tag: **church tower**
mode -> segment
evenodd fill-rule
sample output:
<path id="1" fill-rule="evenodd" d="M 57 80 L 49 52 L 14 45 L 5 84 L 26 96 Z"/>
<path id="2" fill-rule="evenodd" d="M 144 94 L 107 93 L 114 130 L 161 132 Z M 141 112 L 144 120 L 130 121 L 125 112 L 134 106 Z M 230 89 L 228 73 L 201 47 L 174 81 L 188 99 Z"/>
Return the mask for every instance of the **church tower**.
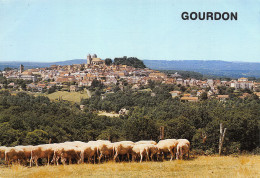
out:
<path id="1" fill-rule="evenodd" d="M 91 65 L 92 59 L 91 55 L 89 54 L 88 53 L 87 60 L 87 64 L 90 65 Z"/>
<path id="2" fill-rule="evenodd" d="M 20 74 L 24 71 L 24 67 L 21 63 L 20 68 L 20 72 L 19 70 Z"/>

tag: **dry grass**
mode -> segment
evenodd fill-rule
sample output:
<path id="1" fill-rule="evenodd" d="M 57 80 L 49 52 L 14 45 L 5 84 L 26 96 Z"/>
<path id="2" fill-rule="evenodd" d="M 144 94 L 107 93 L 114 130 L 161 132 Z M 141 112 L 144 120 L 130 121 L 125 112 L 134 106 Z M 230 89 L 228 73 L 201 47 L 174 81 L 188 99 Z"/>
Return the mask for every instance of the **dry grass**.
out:
<path id="1" fill-rule="evenodd" d="M 111 113 L 103 111 L 99 111 L 98 114 L 98 115 L 102 115 L 110 117 L 119 117 L 120 115 L 116 113 Z"/>
<path id="2" fill-rule="evenodd" d="M 102 164 L 98 164 L 94 165 L 92 164 L 56 166 L 45 166 L 29 168 L 17 165 L 7 168 L 0 168 L 0 177 L 44 177 L 114 177 L 260 177 L 260 156 L 244 156 L 234 157 L 230 156 L 222 157 L 208 157 L 202 156 L 192 160 L 184 161 L 180 160 L 176 161 L 153 162 L 133 163 L 118 163 L 110 162 Z"/>
<path id="3" fill-rule="evenodd" d="M 63 101 L 64 100 L 65 100 L 77 103 L 81 103 L 80 102 L 82 98 L 84 99 L 88 98 L 88 95 L 86 91 L 82 92 L 83 93 L 77 92 L 72 92 L 62 91 L 58 91 L 50 94 L 37 94 L 40 95 L 46 96 L 51 100 L 58 100 L 61 96 Z"/>

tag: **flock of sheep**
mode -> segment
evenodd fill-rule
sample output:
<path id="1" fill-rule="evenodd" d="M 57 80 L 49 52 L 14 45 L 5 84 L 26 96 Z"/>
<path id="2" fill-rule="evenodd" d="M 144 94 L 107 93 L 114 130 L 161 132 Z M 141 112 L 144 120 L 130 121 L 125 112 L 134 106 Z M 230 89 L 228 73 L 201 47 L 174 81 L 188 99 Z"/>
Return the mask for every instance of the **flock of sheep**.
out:
<path id="1" fill-rule="evenodd" d="M 170 160 L 173 160 L 176 153 L 176 159 L 183 159 L 183 155 L 187 155 L 189 159 L 190 142 L 186 139 L 165 139 L 167 140 L 162 140 L 157 143 L 151 140 L 144 140 L 136 142 L 128 141 L 123 141 L 112 143 L 110 141 L 104 140 L 90 141 L 86 143 L 85 142 L 77 141 L 61 143 L 46 144 L 34 146 L 24 146 L 6 147 L 4 146 L 0 147 L 0 158 L 5 160 L 6 164 L 17 163 L 31 166 L 35 163 L 38 167 L 38 159 L 42 160 L 45 159 L 48 165 L 51 163 L 58 166 L 61 162 L 64 165 L 68 163 L 70 164 L 73 162 L 78 163 L 91 162 L 95 162 L 96 158 L 99 162 L 103 159 L 114 159 L 114 161 L 126 160 L 130 161 L 130 157 L 133 161 L 140 160 L 141 163 L 143 159 L 154 161 L 155 156 L 157 160 L 162 158 L 163 155 L 168 154 L 172 155 Z"/>

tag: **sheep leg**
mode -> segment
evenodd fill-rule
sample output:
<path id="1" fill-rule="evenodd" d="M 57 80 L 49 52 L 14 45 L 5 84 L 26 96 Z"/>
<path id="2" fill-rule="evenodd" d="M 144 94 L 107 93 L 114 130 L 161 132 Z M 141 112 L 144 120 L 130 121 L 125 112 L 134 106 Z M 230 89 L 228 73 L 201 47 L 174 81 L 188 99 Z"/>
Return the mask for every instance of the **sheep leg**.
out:
<path id="1" fill-rule="evenodd" d="M 150 157 L 151 161 L 155 161 L 153 159 L 153 155 L 155 154 L 151 153 Z"/>
<path id="2" fill-rule="evenodd" d="M 52 162 L 55 166 L 56 164 L 56 155 L 53 155 L 53 159 L 52 157 L 51 164 Z M 49 160 L 49 155 L 48 158 Z"/>
<path id="3" fill-rule="evenodd" d="M 127 158 L 130 163 L 130 156 L 128 152 L 127 154 Z"/>
<path id="4" fill-rule="evenodd" d="M 61 157 L 61 161 L 64 166 L 65 166 L 66 162 L 66 157 L 65 159 L 62 155 Z"/>
<path id="5" fill-rule="evenodd" d="M 58 167 L 59 163 L 59 157 L 57 155 L 55 162 L 56 160 L 56 164 Z"/>
<path id="6" fill-rule="evenodd" d="M 118 152 L 116 152 L 116 154 L 114 156 L 114 160 L 116 163 L 117 155 L 118 157 Z"/>
<path id="7" fill-rule="evenodd" d="M 84 151 L 83 154 L 81 153 L 82 154 L 81 157 L 82 164 L 84 164 Z"/>
<path id="8" fill-rule="evenodd" d="M 180 150 L 181 154 L 180 158 L 181 157 L 182 160 L 183 158 L 183 152 L 182 147 Z"/>
<path id="9" fill-rule="evenodd" d="M 30 163 L 30 167 L 32 167 L 32 163 L 33 159 L 31 156 Z"/>
<path id="10" fill-rule="evenodd" d="M 40 158 L 36 157 L 35 162 L 35 163 L 38 168 L 38 159 Z"/>
<path id="11" fill-rule="evenodd" d="M 142 161 L 143 155 L 141 153 L 140 155 L 141 159 L 140 157 L 140 164 Z"/>
<path id="12" fill-rule="evenodd" d="M 171 149 L 169 149 L 170 155 L 171 153 L 171 157 L 170 161 L 172 161 L 173 157 L 173 153 Z"/>
<path id="13" fill-rule="evenodd" d="M 101 152 L 100 155 L 98 159 L 99 159 L 99 164 L 103 155 Z"/>
<path id="14" fill-rule="evenodd" d="M 136 159 L 136 155 L 134 153 L 132 156 L 132 161 L 135 161 Z"/>
<path id="15" fill-rule="evenodd" d="M 176 160 L 176 156 L 177 148 L 172 149 L 174 150 L 173 155 L 173 157 L 174 155 Z"/>

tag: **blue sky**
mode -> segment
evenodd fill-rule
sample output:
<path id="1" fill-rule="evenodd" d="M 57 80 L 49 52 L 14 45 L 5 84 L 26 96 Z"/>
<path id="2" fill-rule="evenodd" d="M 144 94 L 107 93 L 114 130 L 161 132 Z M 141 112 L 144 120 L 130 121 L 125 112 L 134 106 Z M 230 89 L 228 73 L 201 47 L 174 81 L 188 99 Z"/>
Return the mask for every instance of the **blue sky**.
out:
<path id="1" fill-rule="evenodd" d="M 50 0 L 0 0 L 0 61 L 37 61 L 41 62 L 58 61 L 86 58 L 87 53 L 95 53 L 102 58 L 111 58 L 125 56 L 133 56 L 141 59 L 164 60 L 215 60 L 260 62 L 260 0 L 250 0 L 246 1 L 242 0 L 225 0 L 221 1 L 213 0 L 166 0 Z M 199 12 L 215 11 L 222 12 L 238 12 L 238 21 L 185 21 L 181 19 L 181 13 L 184 11 L 190 12 L 194 11 Z"/>

